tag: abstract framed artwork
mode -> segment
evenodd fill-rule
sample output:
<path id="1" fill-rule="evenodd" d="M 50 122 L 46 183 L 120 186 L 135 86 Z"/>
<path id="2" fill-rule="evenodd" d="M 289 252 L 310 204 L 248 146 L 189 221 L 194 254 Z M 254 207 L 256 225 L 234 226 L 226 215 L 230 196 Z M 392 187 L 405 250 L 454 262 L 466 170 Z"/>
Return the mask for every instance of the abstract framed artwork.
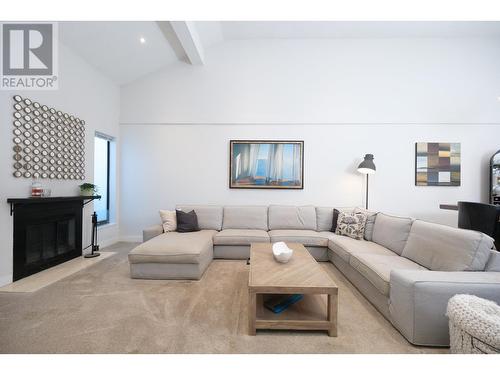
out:
<path id="1" fill-rule="evenodd" d="M 416 157 L 415 166 L 415 186 L 460 186 L 461 182 L 461 165 L 460 158 L 461 152 L 460 147 L 460 143 L 435 143 L 419 142 L 415 144 L 415 153 Z"/>
<path id="2" fill-rule="evenodd" d="M 304 173 L 303 169 L 304 163 L 304 141 L 278 141 L 256 140 L 230 140 L 229 187 L 232 188 L 255 189 L 303 189 L 304 185 Z"/>

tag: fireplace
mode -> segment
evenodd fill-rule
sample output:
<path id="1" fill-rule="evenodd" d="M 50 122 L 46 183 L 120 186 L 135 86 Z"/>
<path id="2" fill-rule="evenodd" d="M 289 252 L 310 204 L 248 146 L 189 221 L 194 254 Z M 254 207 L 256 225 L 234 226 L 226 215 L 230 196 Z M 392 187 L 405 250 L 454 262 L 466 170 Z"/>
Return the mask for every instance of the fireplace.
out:
<path id="1" fill-rule="evenodd" d="M 13 280 L 15 281 L 35 273 L 82 255 L 82 216 L 84 203 L 92 201 L 93 197 L 55 197 L 53 198 L 43 198 L 7 199 L 11 206 L 11 211 L 14 215 L 13 245 Z"/>

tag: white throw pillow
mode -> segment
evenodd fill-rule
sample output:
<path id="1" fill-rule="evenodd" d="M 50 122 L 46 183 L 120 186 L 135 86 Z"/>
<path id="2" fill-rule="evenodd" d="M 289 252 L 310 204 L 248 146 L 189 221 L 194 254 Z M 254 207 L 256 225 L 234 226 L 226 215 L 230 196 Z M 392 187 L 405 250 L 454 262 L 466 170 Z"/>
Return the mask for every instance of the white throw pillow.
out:
<path id="1" fill-rule="evenodd" d="M 164 232 L 169 232 L 176 231 L 177 228 L 176 213 L 175 211 L 164 210 L 160 210 L 159 213 L 162 221 L 162 225 L 164 230 Z"/>
<path id="2" fill-rule="evenodd" d="M 343 235 L 359 240 L 363 239 L 367 217 L 366 213 L 358 212 L 352 213 L 340 212 L 338 218 L 336 231 L 335 233 L 339 235 Z"/>

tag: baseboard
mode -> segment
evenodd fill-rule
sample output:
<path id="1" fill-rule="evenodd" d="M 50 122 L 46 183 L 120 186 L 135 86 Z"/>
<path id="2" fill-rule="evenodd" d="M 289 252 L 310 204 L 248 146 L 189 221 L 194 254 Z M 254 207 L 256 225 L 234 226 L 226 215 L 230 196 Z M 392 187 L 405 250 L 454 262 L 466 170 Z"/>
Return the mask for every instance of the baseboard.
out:
<path id="1" fill-rule="evenodd" d="M 120 236 L 119 241 L 122 242 L 141 242 L 143 241 L 142 236 Z"/>
<path id="2" fill-rule="evenodd" d="M 115 237 L 113 238 L 103 240 L 99 240 L 99 244 L 100 248 L 102 248 L 110 246 L 120 241 L 118 237 Z"/>
<path id="3" fill-rule="evenodd" d="M 13 282 L 13 275 L 11 274 L 12 275 L 1 276 L 0 279 L 0 287 L 3 286 L 7 285 Z"/>

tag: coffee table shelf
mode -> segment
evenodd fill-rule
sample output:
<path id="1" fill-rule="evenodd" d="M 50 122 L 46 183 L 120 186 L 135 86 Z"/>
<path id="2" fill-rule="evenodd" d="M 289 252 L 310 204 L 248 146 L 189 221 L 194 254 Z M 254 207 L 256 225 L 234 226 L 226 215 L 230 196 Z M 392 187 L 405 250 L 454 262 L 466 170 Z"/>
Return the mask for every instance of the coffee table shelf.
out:
<path id="1" fill-rule="evenodd" d="M 255 329 L 297 330 L 324 330 L 329 331 L 331 327 L 331 323 L 328 319 L 327 306 L 327 296 L 323 295 L 305 294 L 303 299 L 294 304 L 281 313 L 276 314 L 266 308 L 263 304 L 266 295 L 257 293 Z"/>

